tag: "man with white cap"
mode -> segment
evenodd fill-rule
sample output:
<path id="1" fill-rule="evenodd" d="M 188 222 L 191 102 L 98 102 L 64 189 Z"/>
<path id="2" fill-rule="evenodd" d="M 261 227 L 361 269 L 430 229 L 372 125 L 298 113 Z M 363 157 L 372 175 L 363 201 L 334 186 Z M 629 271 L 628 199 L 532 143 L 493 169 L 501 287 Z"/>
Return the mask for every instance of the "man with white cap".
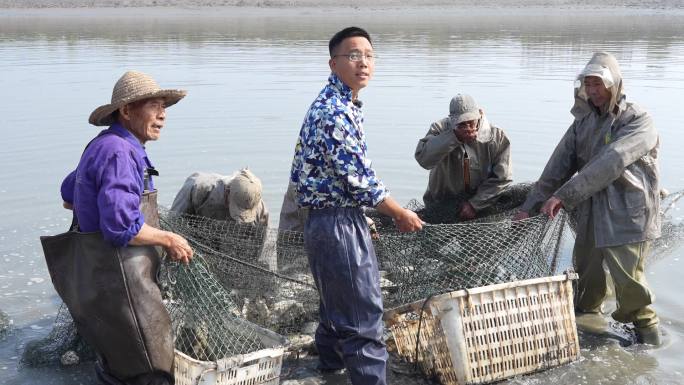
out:
<path id="1" fill-rule="evenodd" d="M 226 176 L 214 173 L 196 172 L 189 176 L 175 198 L 170 210 L 183 214 L 190 214 L 218 220 L 231 220 L 240 223 L 254 223 L 266 226 L 268 222 L 269 214 L 265 204 L 262 199 L 262 183 L 249 169 L 245 168 L 231 176 Z"/>
<path id="2" fill-rule="evenodd" d="M 607 266 L 615 286 L 617 309 L 611 314 L 616 321 L 634 324 L 638 342 L 658 345 L 660 341 L 657 316 L 650 305 L 654 298 L 646 283 L 644 272 L 644 261 L 652 241 L 660 236 L 659 193 L 657 158 L 659 138 L 650 115 L 636 104 L 627 100 L 618 61 L 611 54 L 599 52 L 594 54 L 577 78 L 572 113 L 575 119 L 552 154 L 542 174 L 525 202 L 517 219 L 525 219 L 529 212 L 539 210 L 553 218 L 561 208 L 575 211 L 577 222 L 577 235 L 573 253 L 579 278 L 575 304 L 578 311 L 585 313 L 600 313 L 607 288 L 603 263 Z"/>
<path id="3" fill-rule="evenodd" d="M 422 167 L 430 171 L 428 186 L 423 198 L 426 208 L 438 205 L 448 205 L 450 201 L 460 199 L 464 201 L 457 213 L 460 220 L 468 220 L 476 217 L 477 212 L 493 204 L 512 181 L 512 172 L 510 154 L 510 142 L 502 129 L 490 124 L 482 109 L 477 104 L 471 95 L 459 94 L 452 98 L 449 109 L 449 116 L 432 123 L 425 137 L 419 140 L 415 153 L 415 158 Z"/>
<path id="4" fill-rule="evenodd" d="M 75 231 L 41 239 L 47 263 L 55 288 L 69 308 L 79 332 L 98 354 L 96 369 L 99 379 L 105 384 L 172 384 L 174 351 L 170 318 L 162 302 L 160 291 L 156 283 L 156 275 L 161 262 L 159 247 L 163 248 L 170 258 L 187 263 L 192 258 L 193 252 L 187 241 L 179 235 L 160 229 L 153 175 L 158 175 L 146 153 L 144 145 L 149 141 L 157 140 L 166 121 L 166 109 L 187 95 L 183 90 L 161 89 L 149 75 L 130 70 L 119 79 L 113 89 L 111 103 L 99 107 L 90 115 L 89 122 L 96 126 L 110 126 L 98 134 L 86 147 L 76 169 L 63 180 L 61 191 L 65 207 L 73 209 Z"/>

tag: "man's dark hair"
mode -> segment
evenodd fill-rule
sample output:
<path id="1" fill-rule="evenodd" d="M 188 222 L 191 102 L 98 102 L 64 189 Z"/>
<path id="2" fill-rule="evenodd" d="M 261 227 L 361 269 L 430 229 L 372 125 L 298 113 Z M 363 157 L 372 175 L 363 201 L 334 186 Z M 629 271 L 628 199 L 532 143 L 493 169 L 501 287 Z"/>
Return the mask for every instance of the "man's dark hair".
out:
<path id="1" fill-rule="evenodd" d="M 353 37 L 363 37 L 367 39 L 372 45 L 372 41 L 367 31 L 359 27 L 348 27 L 338 32 L 330 39 L 329 44 L 329 51 L 331 58 L 334 54 L 334 52 L 341 43 L 345 39 Z"/>

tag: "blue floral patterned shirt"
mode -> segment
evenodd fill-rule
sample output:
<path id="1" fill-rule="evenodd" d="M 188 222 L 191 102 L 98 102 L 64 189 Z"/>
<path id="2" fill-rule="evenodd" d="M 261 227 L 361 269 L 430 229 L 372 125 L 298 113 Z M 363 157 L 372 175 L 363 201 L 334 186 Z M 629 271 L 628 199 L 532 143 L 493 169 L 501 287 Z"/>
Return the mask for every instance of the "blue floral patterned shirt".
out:
<path id="1" fill-rule="evenodd" d="M 290 183 L 295 184 L 298 206 L 311 208 L 377 206 L 389 195 L 389 191 L 375 174 L 366 155 L 367 149 L 363 127 L 363 116 L 360 107 L 352 103 L 352 90 L 339 79 L 335 74 L 331 74 L 326 85 L 310 107 L 305 117 L 296 146 L 291 172 Z"/>

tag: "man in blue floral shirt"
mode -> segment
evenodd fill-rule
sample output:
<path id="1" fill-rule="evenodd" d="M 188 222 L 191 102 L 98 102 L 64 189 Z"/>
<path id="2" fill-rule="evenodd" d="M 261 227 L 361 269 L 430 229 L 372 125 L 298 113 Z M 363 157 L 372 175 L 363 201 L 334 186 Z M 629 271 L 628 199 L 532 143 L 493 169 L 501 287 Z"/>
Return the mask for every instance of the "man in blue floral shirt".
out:
<path id="1" fill-rule="evenodd" d="M 320 295 L 320 322 L 315 336 L 322 371 L 333 371 L 346 368 L 354 385 L 385 385 L 387 353 L 382 339 L 383 329 L 382 317 L 383 311 L 377 262 L 370 235 L 361 207 L 370 206 L 393 218 L 399 231 L 419 231 L 423 224 L 415 213 L 399 206 L 372 168 L 367 155 L 359 91 L 367 85 L 373 75 L 374 61 L 371 39 L 366 31 L 357 27 L 349 27 L 335 34 L 329 42 L 331 74 L 326 85 L 310 107 L 305 117 L 295 151 L 290 179 L 299 206 L 310 209 L 304 232 L 304 239 L 311 270 Z"/>

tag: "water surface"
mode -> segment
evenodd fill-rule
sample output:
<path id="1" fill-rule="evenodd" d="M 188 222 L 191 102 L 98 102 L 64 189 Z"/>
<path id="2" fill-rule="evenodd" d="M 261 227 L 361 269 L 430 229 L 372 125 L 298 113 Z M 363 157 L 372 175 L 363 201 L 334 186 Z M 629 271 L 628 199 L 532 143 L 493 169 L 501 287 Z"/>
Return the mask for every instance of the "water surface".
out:
<path id="1" fill-rule="evenodd" d="M 83 147 L 99 130 L 86 122 L 92 109 L 108 102 L 114 82 L 126 70 L 135 69 L 152 74 L 162 86 L 188 89 L 188 97 L 168 110 L 161 141 L 148 144 L 148 152 L 162 175 L 157 180 L 162 204 L 169 205 L 186 176 L 197 170 L 227 173 L 248 165 L 262 180 L 271 217 L 277 220 L 297 134 L 305 111 L 328 77 L 327 39 L 338 30 L 353 23 L 367 28 L 373 36 L 377 60 L 375 78 L 361 95 L 364 105 L 369 152 L 378 173 L 401 204 L 422 195 L 428 175 L 413 159 L 414 146 L 432 122 L 447 115 L 449 99 L 460 91 L 474 95 L 493 123 L 504 128 L 511 139 L 515 181 L 536 180 L 553 148 L 571 122 L 573 79 L 595 50 L 608 50 L 618 56 L 629 96 L 650 111 L 660 132 L 662 185 L 673 192 L 684 187 L 681 123 L 684 119 L 681 99 L 684 94 L 684 11 L 622 10 L 582 11 L 543 9 L 423 9 L 362 12 L 357 10 L 219 10 L 150 10 L 0 11 L 0 127 L 5 141 L 0 156 L 2 179 L 0 186 L 0 308 L 14 320 L 14 333 L 0 343 L 0 384 L 53 384 L 92 383 L 90 367 L 30 369 L 17 366 L 25 342 L 48 334 L 58 303 L 43 261 L 38 236 L 64 231 L 70 220 L 69 213 L 62 209 L 58 191 L 62 178 L 75 167 Z M 684 333 L 684 309 L 676 293 L 682 292 L 680 249 L 674 249 L 670 256 L 653 266 L 648 276 L 658 297 L 656 307 L 666 334 L 666 345 L 660 349 L 622 348 L 605 338 L 583 337 L 583 361 L 512 382 L 530 384 L 665 384 L 684 383 L 681 340 Z"/>

